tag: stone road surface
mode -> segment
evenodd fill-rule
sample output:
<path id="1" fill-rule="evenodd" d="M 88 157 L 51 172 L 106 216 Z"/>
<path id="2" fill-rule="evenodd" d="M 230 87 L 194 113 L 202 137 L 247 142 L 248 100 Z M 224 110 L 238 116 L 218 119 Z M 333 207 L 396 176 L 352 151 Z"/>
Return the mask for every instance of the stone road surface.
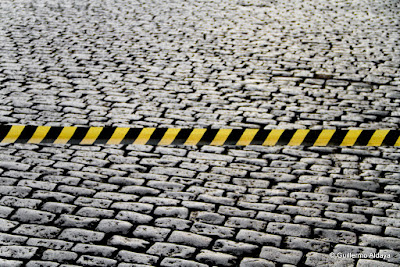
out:
<path id="1" fill-rule="evenodd" d="M 238 0 L 1 0 L 0 8 L 0 123 L 5 124 L 160 127 L 299 128 L 319 129 L 324 128 L 398 129 L 400 118 L 400 5 L 398 0 Z M 280 147 L 166 147 L 125 145 L 103 146 L 10 144 L 0 146 L 0 266 L 118 266 L 286 266 L 398 266 L 400 262 L 400 149 L 393 147 L 362 148 Z"/>

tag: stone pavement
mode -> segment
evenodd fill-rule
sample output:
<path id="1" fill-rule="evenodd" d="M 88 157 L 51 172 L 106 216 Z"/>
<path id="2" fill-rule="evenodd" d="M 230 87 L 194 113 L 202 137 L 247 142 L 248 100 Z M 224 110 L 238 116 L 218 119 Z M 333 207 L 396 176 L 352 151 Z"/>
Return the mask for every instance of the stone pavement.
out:
<path id="1" fill-rule="evenodd" d="M 345 0 L 289 1 L 270 0 L 222 1 L 204 0 L 103 0 L 2 0 L 0 7 L 0 123 L 57 126 L 203 127 L 313 129 L 332 128 L 397 129 L 400 121 L 400 3 L 396 0 Z M 249 147 L 168 147 L 121 145 L 75 145 L 11 144 L 0 146 L 0 266 L 212 266 L 398 266 L 400 262 L 400 149 L 393 147 Z"/>

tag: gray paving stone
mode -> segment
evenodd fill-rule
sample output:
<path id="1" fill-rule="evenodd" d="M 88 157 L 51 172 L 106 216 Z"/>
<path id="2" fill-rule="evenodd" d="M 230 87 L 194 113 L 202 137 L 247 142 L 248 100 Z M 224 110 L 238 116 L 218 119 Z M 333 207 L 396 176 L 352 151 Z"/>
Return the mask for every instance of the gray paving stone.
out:
<path id="1" fill-rule="evenodd" d="M 85 227 L 92 227 L 96 225 L 100 220 L 101 219 L 93 218 L 89 218 L 80 216 L 68 215 L 60 215 L 60 216 L 54 223 L 55 225 L 63 227 L 74 227 L 78 228 Z"/>
<path id="2" fill-rule="evenodd" d="M 293 224 L 292 223 L 288 223 L 270 222 L 267 226 L 266 231 L 273 234 L 278 234 L 286 236 L 291 236 L 306 237 L 310 235 L 311 234 L 311 230 L 309 226 Z"/>
<path id="3" fill-rule="evenodd" d="M 0 189 L 0 194 L 2 195 L 6 195 L 23 198 L 24 197 L 25 197 L 29 194 L 32 189 L 30 187 L 20 186 L 2 186 Z"/>
<path id="4" fill-rule="evenodd" d="M 194 253 L 196 249 L 196 248 L 193 247 L 174 244 L 162 242 L 157 242 L 148 249 L 146 253 L 154 255 L 156 255 L 164 257 L 173 257 L 186 258 L 190 258 Z"/>
<path id="5" fill-rule="evenodd" d="M 113 217 L 115 212 L 113 210 L 107 209 L 98 208 L 88 207 L 83 207 L 79 209 L 75 214 L 82 217 L 102 218 L 111 218 Z"/>
<path id="6" fill-rule="evenodd" d="M 104 257 L 111 258 L 115 251 L 118 249 L 110 246 L 96 245 L 94 245 L 78 243 L 72 249 L 73 252 L 76 252 L 82 254 L 91 254 L 89 255 Z"/>
<path id="7" fill-rule="evenodd" d="M 229 217 L 227 221 L 225 222 L 224 226 L 236 228 L 252 229 L 258 231 L 259 231 L 265 228 L 267 224 L 268 223 L 258 220 L 250 219 L 246 218 L 234 217 Z"/>
<path id="8" fill-rule="evenodd" d="M 214 252 L 209 250 L 201 250 L 199 254 L 197 254 L 196 259 L 198 261 L 209 265 L 226 266 L 235 266 L 237 258 L 234 256 L 227 254 L 218 252 Z"/>
<path id="9" fill-rule="evenodd" d="M 164 227 L 172 229 L 181 230 L 185 230 L 190 228 L 192 224 L 193 223 L 189 220 L 174 218 L 165 217 L 163 218 L 159 218 L 154 221 L 154 225 L 160 227 Z"/>
<path id="10" fill-rule="evenodd" d="M 118 260 L 124 262 L 142 264 L 149 265 L 153 265 L 158 261 L 158 257 L 141 253 L 137 253 L 124 250 L 121 250 L 118 254 L 116 258 Z"/>
<path id="11" fill-rule="evenodd" d="M 188 232 L 174 230 L 171 234 L 168 239 L 168 242 L 171 242 L 199 248 L 205 248 L 209 246 L 212 241 L 212 238 L 203 236 L 196 234 Z"/>
<path id="12" fill-rule="evenodd" d="M 397 238 L 389 237 L 385 237 L 367 234 L 363 234 L 360 238 L 360 245 L 365 246 L 369 246 L 381 248 L 385 248 L 392 249 L 394 250 L 399 249 L 400 244 L 400 240 Z"/>
<path id="13" fill-rule="evenodd" d="M 325 1 L 299 3 L 295 1 L 261 2 L 257 0 L 200 2 L 190 1 L 128 3 L 124 1 L 105 3 L 95 0 L 88 4 L 39 0 L 31 3 L 3 2 L 1 28 L 6 29 L 1 35 L 0 120 L 4 124 L 70 126 L 179 127 L 192 128 L 325 129 L 329 128 L 396 129 L 400 121 L 398 107 L 399 65 L 396 18 L 399 10 L 393 1 L 379 1 L 371 5 L 364 0 L 348 3 Z M 46 249 L 71 251 L 78 244 L 57 239 L 55 228 L 65 231 L 72 228 L 88 231 L 111 232 L 96 244 L 115 238 L 107 222 L 118 220 L 131 224 L 117 233 L 131 239 L 143 227 L 154 227 L 147 236 L 107 245 L 127 252 L 95 252 L 95 247 L 79 253 L 77 260 L 60 266 L 144 266 L 149 265 L 212 266 L 294 266 L 294 263 L 257 258 L 257 252 L 247 258 L 211 251 L 216 240 L 249 243 L 261 249 L 263 245 L 297 252 L 308 253 L 296 265 L 323 266 L 341 266 L 397 264 L 395 256 L 391 260 L 330 258 L 324 244 L 329 243 L 332 248 L 343 245 L 380 250 L 395 251 L 400 207 L 397 203 L 400 153 L 396 147 L 296 147 L 251 145 L 243 148 L 210 146 L 188 147 L 140 145 L 89 145 L 1 144 L 0 149 L 0 206 L 0 218 L 10 222 L 0 223 L 2 245 L 41 247 L 31 261 L 6 258 L 0 265 L 52 264 L 48 261 L 40 261 L 41 253 Z M 171 231 L 176 230 L 213 238 L 206 251 L 199 251 L 188 260 L 169 257 L 154 258 L 144 252 L 157 242 L 155 229 L 165 229 L 168 234 L 160 240 L 168 244 Z M 277 234 L 267 233 L 275 223 L 310 227 L 310 236 L 285 235 L 291 231 Z M 48 219 L 38 215 L 48 213 L 55 217 Z M 314 246 L 319 247 L 320 252 L 307 252 Z M 381 34 L 374 36 L 372 29 L 380 29 Z"/>
<path id="14" fill-rule="evenodd" d="M 333 257 L 329 255 L 316 252 L 310 252 L 306 254 L 306 260 L 305 264 L 308 266 L 345 266 L 347 267 L 354 266 L 354 259 L 348 258 L 343 258 Z"/>
<path id="15" fill-rule="evenodd" d="M 51 213 L 29 209 L 23 208 L 19 208 L 16 212 L 11 218 L 11 219 L 27 223 L 38 223 L 42 224 L 51 222 L 55 217 L 55 215 Z"/>
<path id="16" fill-rule="evenodd" d="M 146 240 L 158 242 L 156 241 L 164 241 L 168 235 L 171 231 L 170 229 L 148 226 L 139 225 L 136 228 L 132 233 L 134 237 L 142 238 Z"/>
<path id="17" fill-rule="evenodd" d="M 25 243 L 25 242 L 28 238 L 28 237 L 17 235 L 12 234 L 0 233 L 0 244 L 5 245 L 19 245 Z"/>
<path id="18" fill-rule="evenodd" d="M 295 249 L 308 250 L 316 252 L 328 252 L 330 249 L 330 244 L 327 242 L 320 241 L 312 239 L 293 237 L 288 237 L 285 242 L 287 248 Z"/>
<path id="19" fill-rule="evenodd" d="M 320 228 L 315 228 L 314 231 L 315 237 L 324 241 L 338 243 L 353 244 L 357 243 L 356 242 L 357 237 L 355 233 L 347 231 L 337 230 L 324 229 Z"/>
<path id="20" fill-rule="evenodd" d="M 120 211 L 115 217 L 115 219 L 129 222 L 133 224 L 144 224 L 148 223 L 153 220 L 153 217 L 143 214 L 137 212 L 127 211 Z"/>
<path id="21" fill-rule="evenodd" d="M 275 261 L 281 263 L 298 264 L 303 255 L 302 251 L 284 249 L 276 248 L 275 247 L 263 246 L 260 255 L 260 257 L 271 261 Z"/>
<path id="22" fill-rule="evenodd" d="M 233 237 L 235 233 L 235 229 L 233 228 L 208 224 L 196 222 L 193 225 L 190 229 L 191 232 L 202 235 L 210 236 L 214 237 L 227 238 Z"/>
<path id="23" fill-rule="evenodd" d="M 174 217 L 178 218 L 185 219 L 189 216 L 189 211 L 187 208 L 183 207 L 172 207 L 168 206 L 164 207 L 160 206 L 162 207 L 158 207 L 153 211 L 154 215 L 162 217 Z"/>
<path id="24" fill-rule="evenodd" d="M 127 234 L 133 226 L 131 223 L 125 221 L 106 219 L 102 219 L 99 223 L 96 228 L 96 230 L 101 232 L 108 233 L 118 233 Z"/>
<path id="25" fill-rule="evenodd" d="M 258 246 L 251 244 L 241 242 L 237 242 L 223 239 L 219 239 L 214 242 L 214 244 L 212 250 L 215 251 L 222 252 L 235 255 L 236 256 L 250 255 L 254 253 L 258 248 Z"/>
<path id="26" fill-rule="evenodd" d="M 2 266 L 11 267 L 18 267 L 23 266 L 23 261 L 13 260 L 0 259 L 0 263 Z"/>
<path id="27" fill-rule="evenodd" d="M 4 219 L 0 219 L 0 231 L 4 232 L 8 232 L 11 229 L 15 228 L 19 223 L 17 222 Z"/>
<path id="28" fill-rule="evenodd" d="M 47 261 L 29 261 L 26 265 L 26 266 L 31 267 L 56 267 L 60 265 L 59 263 Z"/>
<path id="29" fill-rule="evenodd" d="M 47 226 L 32 224 L 22 224 L 12 232 L 18 234 L 22 235 L 31 236 L 42 238 L 54 238 L 58 235 L 61 230 L 61 229 L 51 226 Z"/>
<path id="30" fill-rule="evenodd" d="M 111 246 L 121 247 L 125 247 L 133 250 L 138 249 L 143 249 L 147 247 L 150 243 L 147 241 L 142 239 L 136 238 L 130 238 L 122 236 L 117 235 L 113 235 L 107 242 L 107 244 Z"/>
<path id="31" fill-rule="evenodd" d="M 44 251 L 42 255 L 42 260 L 54 261 L 63 263 L 70 262 L 71 262 L 78 258 L 78 254 L 74 252 L 65 251 L 48 249 L 49 250 Z"/>
<path id="32" fill-rule="evenodd" d="M 274 262 L 263 259 L 257 258 L 248 258 L 246 257 L 245 259 L 244 257 L 240 263 L 240 267 L 274 267 L 275 265 L 275 263 Z"/>
<path id="33" fill-rule="evenodd" d="M 45 239 L 33 238 L 29 238 L 26 243 L 27 245 L 31 246 L 42 247 L 57 250 L 66 250 L 70 249 L 73 245 L 73 243 L 56 239 Z"/>
<path id="34" fill-rule="evenodd" d="M 269 221 L 276 222 L 290 222 L 291 220 L 291 216 L 286 214 L 281 214 L 269 212 L 265 212 L 261 211 L 257 214 L 256 218 L 264 221 L 271 222 Z"/>
<path id="35" fill-rule="evenodd" d="M 374 266 L 381 267 L 379 266 L 386 267 L 393 267 L 397 266 L 396 264 L 386 263 L 377 260 L 361 259 L 357 262 L 357 267 L 365 267 Z"/>
<path id="36" fill-rule="evenodd" d="M 170 267 L 174 266 L 185 267 L 204 267 L 209 266 L 195 261 L 189 260 L 180 259 L 176 258 L 172 258 L 166 257 L 161 261 L 160 266 Z"/>
<path id="37" fill-rule="evenodd" d="M 84 266 L 101 266 L 110 267 L 117 266 L 117 261 L 113 259 L 106 258 L 93 256 L 85 255 L 84 255 L 80 257 L 79 258 L 76 262 L 78 264 L 80 264 Z"/>
<path id="38" fill-rule="evenodd" d="M 65 240 L 79 242 L 85 243 L 90 242 L 94 242 L 99 241 L 103 239 L 105 234 L 101 232 L 91 231 L 92 230 L 87 230 L 76 228 L 68 228 L 70 229 L 66 229 L 60 234 L 59 238 L 63 240 Z"/>
<path id="39" fill-rule="evenodd" d="M 363 233 L 380 234 L 382 231 L 382 227 L 380 226 L 367 224 L 353 223 L 347 222 L 343 222 L 342 224 L 342 228 L 345 229 L 347 229 L 353 231 L 357 231 Z"/>
<path id="40" fill-rule="evenodd" d="M 38 248 L 36 247 L 19 246 L 15 245 L 11 245 L 7 246 L 6 245 L 0 247 L 0 256 L 9 258 L 24 259 L 29 259 L 33 257 Z"/>

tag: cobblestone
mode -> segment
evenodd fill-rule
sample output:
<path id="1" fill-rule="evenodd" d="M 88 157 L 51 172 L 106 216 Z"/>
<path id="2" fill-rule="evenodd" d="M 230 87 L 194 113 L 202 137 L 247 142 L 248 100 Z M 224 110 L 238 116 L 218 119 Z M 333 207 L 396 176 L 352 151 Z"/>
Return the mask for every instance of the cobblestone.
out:
<path id="1" fill-rule="evenodd" d="M 229 238 L 234 236 L 235 232 L 235 229 L 233 228 L 202 223 L 194 223 L 190 230 L 193 232 L 197 234 L 215 237 L 225 238 Z"/>
<path id="2" fill-rule="evenodd" d="M 161 242 L 157 242 L 147 250 L 148 255 L 149 254 L 156 255 L 166 257 L 173 257 L 190 258 L 194 253 L 196 249 L 192 247 Z"/>
<path id="3" fill-rule="evenodd" d="M 288 236 L 293 236 L 306 237 L 310 235 L 311 234 L 311 230 L 309 226 L 300 225 L 288 223 L 286 223 L 270 222 L 267 227 L 266 231 L 274 234 L 278 234 Z"/>
<path id="4" fill-rule="evenodd" d="M 22 259 L 29 259 L 33 257 L 38 248 L 34 247 L 19 246 L 15 245 L 10 245 L 12 246 L 1 246 L 0 249 L 0 256 L 4 257 Z"/>
<path id="5" fill-rule="evenodd" d="M 17 212 L 10 218 L 21 222 L 32 223 L 47 223 L 51 221 L 55 218 L 55 215 L 51 213 L 29 209 L 23 208 L 21 208 L 17 210 Z"/>
<path id="6" fill-rule="evenodd" d="M 172 258 L 166 257 L 168 258 L 165 258 L 161 261 L 160 266 L 170 267 L 174 266 L 185 267 L 205 267 L 209 266 L 207 265 L 193 261 L 186 260 L 182 259 Z"/>
<path id="7" fill-rule="evenodd" d="M 115 260 L 101 257 L 97 257 L 93 256 L 83 255 L 75 262 L 78 264 L 80 264 L 84 266 L 99 266 L 110 267 L 117 266 L 117 261 Z"/>
<path id="8" fill-rule="evenodd" d="M 204 248 L 208 247 L 212 240 L 212 238 L 206 237 L 200 235 L 187 232 L 179 231 L 173 231 L 168 239 L 169 242 L 171 242 L 186 245 L 200 248 Z"/>
<path id="9" fill-rule="evenodd" d="M 131 223 L 123 221 L 117 220 L 116 220 L 105 219 L 101 220 L 96 228 L 96 230 L 101 232 L 108 233 L 118 233 L 127 234 L 133 226 Z"/>
<path id="10" fill-rule="evenodd" d="M 42 260 L 44 260 L 60 262 L 64 263 L 71 262 L 78 258 L 78 254 L 73 252 L 64 251 L 54 250 L 47 250 L 43 252 L 42 256 Z"/>
<path id="11" fill-rule="evenodd" d="M 294 265 L 298 264 L 303 254 L 301 251 L 283 249 L 275 248 L 276 247 L 263 246 L 260 255 L 260 257 L 269 260 L 276 261 L 281 263 L 285 263 L 294 264 Z"/>
<path id="12" fill-rule="evenodd" d="M 82 243 L 99 241 L 103 239 L 104 237 L 104 233 L 100 232 L 93 231 L 75 228 L 68 228 L 70 229 L 66 229 L 60 234 L 59 239 L 64 239 L 69 241 L 82 242 Z"/>
<path id="13" fill-rule="evenodd" d="M 156 256 L 149 255 L 145 254 L 132 252 L 124 250 L 121 250 L 118 254 L 117 256 L 117 260 L 119 260 L 123 262 L 132 263 L 142 264 L 149 265 L 153 265 L 158 261 L 158 257 Z"/>
<path id="14" fill-rule="evenodd" d="M 50 226 L 46 226 L 31 224 L 23 224 L 16 228 L 13 232 L 14 233 L 22 235 L 38 237 L 43 238 L 53 238 L 57 236 L 60 231 L 60 229 L 56 227 Z"/>
<path id="15" fill-rule="evenodd" d="M 218 239 L 220 240 L 216 240 L 213 247 L 213 251 L 225 252 L 226 253 L 232 254 L 236 256 L 250 255 L 254 253 L 258 248 L 256 245 L 248 244 L 247 243 L 230 241 L 231 240 Z"/>
<path id="16" fill-rule="evenodd" d="M 92 126 L 213 128 L 302 129 L 397 129 L 399 124 L 399 82 L 398 2 L 389 0 L 371 1 L 261 1 L 257 0 L 233 1 L 98 1 L 19 1 L 3 0 L 0 6 L 0 59 L 0 121 L 5 125 Z M 207 132 L 200 140 L 200 146 L 162 146 L 129 144 L 107 145 L 53 144 L 0 144 L 0 224 L 1 266 L 115 266 L 119 267 L 146 266 L 388 266 L 399 264 L 398 248 L 399 230 L 399 150 L 396 146 L 359 147 L 368 137 L 365 131 L 352 147 L 265 146 L 256 137 L 254 144 L 244 147 L 210 145 L 216 134 Z M 331 251 L 391 253 L 391 258 L 357 259 L 329 257 Z M 152 137 L 162 138 L 163 130 L 156 130 Z M 137 131 L 129 131 L 127 136 L 134 139 Z M 100 137 L 106 139 L 109 132 L 103 131 Z M 180 132 L 177 137 L 184 138 L 185 132 Z"/>
<path id="17" fill-rule="evenodd" d="M 110 247 L 111 246 L 94 245 L 78 243 L 72 249 L 73 252 L 75 252 L 83 254 L 90 254 L 96 256 L 106 257 L 110 258 L 118 248 Z M 111 245 L 115 245 L 117 244 L 113 244 Z"/>
<path id="18" fill-rule="evenodd" d="M 132 249 L 142 249 L 149 245 L 149 242 L 148 242 L 144 240 L 133 238 L 128 238 L 120 236 L 113 236 L 108 242 L 109 246 L 110 245 L 125 247 Z"/>
<path id="19" fill-rule="evenodd" d="M 231 255 L 223 253 L 210 251 L 211 250 L 203 250 L 196 256 L 196 260 L 203 263 L 211 265 L 224 266 L 235 266 L 237 258 Z"/>

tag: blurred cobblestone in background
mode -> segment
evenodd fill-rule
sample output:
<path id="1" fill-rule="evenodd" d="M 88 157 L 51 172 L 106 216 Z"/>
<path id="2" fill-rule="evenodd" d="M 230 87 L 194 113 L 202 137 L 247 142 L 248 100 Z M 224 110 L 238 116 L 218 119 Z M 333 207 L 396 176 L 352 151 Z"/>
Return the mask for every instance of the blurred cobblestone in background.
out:
<path id="1" fill-rule="evenodd" d="M 75 1 L 71 0 L 5 0 L 0 2 L 0 123 L 59 126 L 78 125 L 89 126 L 254 128 L 319 129 L 325 128 L 397 129 L 400 121 L 400 4 L 396 0 L 318 1 L 248 0 L 244 1 L 156 0 Z M 11 144 L 0 146 L 0 266 L 7 266 L 174 266 L 398 266 L 400 262 L 400 186 L 399 149 L 394 147 L 358 148 L 320 147 L 166 147 L 121 145 L 103 146 Z M 336 257 L 347 253 L 379 255 L 363 259 Z"/>

